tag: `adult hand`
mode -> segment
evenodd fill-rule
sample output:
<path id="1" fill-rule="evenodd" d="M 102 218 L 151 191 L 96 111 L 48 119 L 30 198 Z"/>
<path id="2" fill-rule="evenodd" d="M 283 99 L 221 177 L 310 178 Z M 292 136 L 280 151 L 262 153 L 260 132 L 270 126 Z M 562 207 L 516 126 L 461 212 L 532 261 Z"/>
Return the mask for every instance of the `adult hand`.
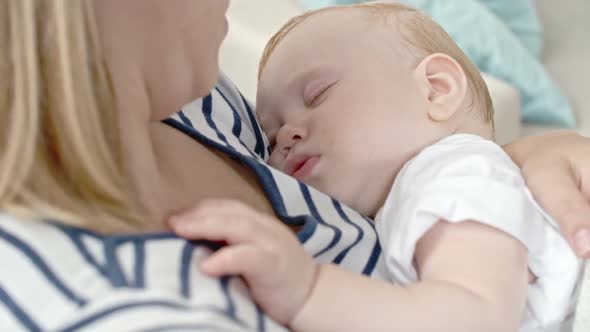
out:
<path id="1" fill-rule="evenodd" d="M 288 325 L 303 306 L 315 282 L 317 265 L 311 256 L 307 254 L 295 236 L 283 223 L 272 216 L 261 213 L 238 201 L 218 199 L 204 200 L 191 209 L 170 218 L 169 225 L 179 236 L 189 239 L 200 239 L 224 242 L 228 243 L 201 263 L 201 270 L 206 274 L 215 278 L 224 275 L 240 275 L 245 278 L 254 299 L 267 315 L 283 325 Z"/>
<path id="2" fill-rule="evenodd" d="M 520 167 L 531 191 L 538 202 L 557 222 L 572 247 L 579 256 L 587 259 L 590 258 L 590 139 L 573 132 L 558 132 L 536 136 L 527 137 L 504 146 L 505 150 Z"/>

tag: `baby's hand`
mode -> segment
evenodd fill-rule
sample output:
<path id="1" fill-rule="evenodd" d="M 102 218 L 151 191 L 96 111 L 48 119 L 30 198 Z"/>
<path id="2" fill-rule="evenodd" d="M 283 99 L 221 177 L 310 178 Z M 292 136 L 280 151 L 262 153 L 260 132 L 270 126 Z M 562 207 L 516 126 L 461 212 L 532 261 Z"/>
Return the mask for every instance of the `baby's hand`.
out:
<path id="1" fill-rule="evenodd" d="M 225 241 L 228 245 L 222 248 L 201 263 L 201 270 L 206 274 L 213 277 L 225 275 L 240 275 L 244 277 L 255 300 L 265 313 L 281 324 L 288 325 L 302 307 L 315 282 L 317 264 L 305 251 L 294 235 L 283 223 L 272 216 L 260 213 L 246 205 L 236 201 L 216 199 L 203 201 L 193 208 L 178 215 L 172 216 L 169 221 L 170 226 L 179 236 L 189 239 L 202 239 L 216 241 Z"/>

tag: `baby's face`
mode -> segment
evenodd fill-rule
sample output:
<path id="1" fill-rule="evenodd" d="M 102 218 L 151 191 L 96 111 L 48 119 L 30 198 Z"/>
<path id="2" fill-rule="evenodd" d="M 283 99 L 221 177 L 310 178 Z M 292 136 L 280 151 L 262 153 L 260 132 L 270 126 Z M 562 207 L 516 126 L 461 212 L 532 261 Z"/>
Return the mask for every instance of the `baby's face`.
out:
<path id="1" fill-rule="evenodd" d="M 417 147 L 423 145 L 421 133 L 426 130 L 427 114 L 418 110 L 425 108 L 422 93 L 415 82 L 412 65 L 406 57 L 397 56 L 392 30 L 380 29 L 365 13 L 355 10 L 335 10 L 312 16 L 291 31 L 272 53 L 263 71 L 258 85 L 257 108 L 262 124 L 272 147 L 270 165 L 324 192 L 367 215 L 374 215 L 382 203 L 399 169 L 416 151 Z"/>

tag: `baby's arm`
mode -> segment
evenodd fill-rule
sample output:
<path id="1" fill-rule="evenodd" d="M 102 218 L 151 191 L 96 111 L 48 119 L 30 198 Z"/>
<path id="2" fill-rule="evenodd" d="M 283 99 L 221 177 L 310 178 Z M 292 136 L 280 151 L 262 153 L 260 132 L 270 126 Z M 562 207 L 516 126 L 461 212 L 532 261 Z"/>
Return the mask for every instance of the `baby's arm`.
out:
<path id="1" fill-rule="evenodd" d="M 205 273 L 214 277 L 224 275 L 240 275 L 245 278 L 255 300 L 270 317 L 296 331 L 418 331 L 489 332 L 517 331 L 523 312 L 526 296 L 528 273 L 525 248 L 518 241 L 502 232 L 474 222 L 453 223 L 439 222 L 418 241 L 415 254 L 420 281 L 405 287 L 355 274 L 334 265 L 320 265 L 314 262 L 287 227 L 270 215 L 262 214 L 241 203 L 224 200 L 210 200 L 202 202 L 193 209 L 171 219 L 170 224 L 174 231 L 185 238 L 223 241 L 228 244 L 204 261 L 200 267 Z"/>
<path id="2" fill-rule="evenodd" d="M 404 287 L 369 279 L 330 265 L 322 265 L 314 290 L 305 305 L 292 322 L 291 327 L 296 331 L 464 331 L 468 332 L 477 331 L 517 331 L 523 315 L 526 300 L 528 275 L 526 250 L 517 240 L 502 232 L 475 222 L 452 223 L 439 222 L 417 244 L 415 262 L 420 278 L 419 282 Z"/>

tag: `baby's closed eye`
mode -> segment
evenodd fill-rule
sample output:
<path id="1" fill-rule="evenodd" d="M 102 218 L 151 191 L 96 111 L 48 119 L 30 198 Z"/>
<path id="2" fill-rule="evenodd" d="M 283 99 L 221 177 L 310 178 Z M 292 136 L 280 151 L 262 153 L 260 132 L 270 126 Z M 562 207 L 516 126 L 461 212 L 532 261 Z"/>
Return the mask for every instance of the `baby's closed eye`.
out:
<path id="1" fill-rule="evenodd" d="M 304 102 L 305 106 L 309 108 L 313 108 L 323 101 L 323 98 L 328 90 L 338 82 L 334 81 L 320 80 L 310 83 L 304 90 L 304 95 L 303 93 Z"/>

